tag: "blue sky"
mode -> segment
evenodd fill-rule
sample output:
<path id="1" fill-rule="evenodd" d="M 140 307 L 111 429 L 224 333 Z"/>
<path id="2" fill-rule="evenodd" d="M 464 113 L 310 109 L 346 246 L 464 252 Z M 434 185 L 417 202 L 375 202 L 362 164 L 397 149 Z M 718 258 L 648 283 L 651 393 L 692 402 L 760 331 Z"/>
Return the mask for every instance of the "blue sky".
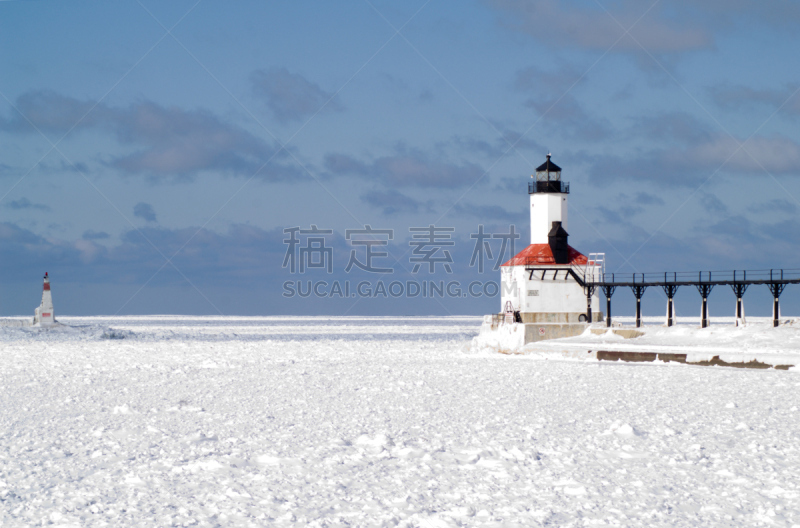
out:
<path id="1" fill-rule="evenodd" d="M 549 151 L 570 183 L 570 242 L 582 252 L 606 252 L 609 272 L 797 267 L 800 154 L 797 34 L 800 6 L 789 2 L 721 1 L 449 1 L 257 2 L 63 2 L 0 1 L 0 267 L 0 313 L 25 315 L 34 308 L 44 270 L 52 273 L 57 311 L 62 314 L 169 313 L 210 314 L 480 314 L 498 309 L 497 297 L 340 299 L 285 297 L 285 281 L 432 280 L 497 281 L 497 272 L 469 266 L 479 224 L 492 233 L 507 232 L 512 223 L 522 235 L 517 252 L 528 238 L 526 181 Z M 333 273 L 315 269 L 300 275 L 282 267 L 287 249 L 284 228 L 313 226 L 332 231 L 325 244 L 332 248 Z M 345 232 L 366 225 L 395 232 L 382 263 L 396 270 L 390 275 L 344 273 L 352 246 Z M 410 227 L 451 227 L 453 272 L 412 273 Z M 712 314 L 733 312 L 731 291 L 712 293 Z M 767 288 L 747 295 L 751 314 L 769 311 Z M 678 309 L 689 316 L 698 311 L 696 294 L 681 292 Z M 645 295 L 646 312 L 663 312 L 663 297 L 656 292 Z M 616 294 L 620 314 L 632 310 L 632 295 Z M 791 286 L 782 299 L 786 310 L 800 309 Z M 490 239 L 496 259 L 500 240 Z"/>

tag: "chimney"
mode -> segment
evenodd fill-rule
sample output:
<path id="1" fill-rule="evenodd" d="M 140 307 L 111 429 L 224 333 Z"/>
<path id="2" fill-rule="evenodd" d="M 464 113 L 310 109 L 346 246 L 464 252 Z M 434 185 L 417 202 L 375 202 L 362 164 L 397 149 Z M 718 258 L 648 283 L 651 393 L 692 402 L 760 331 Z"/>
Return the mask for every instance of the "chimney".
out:
<path id="1" fill-rule="evenodd" d="M 567 240 L 568 234 L 560 221 L 554 221 L 548 235 L 549 245 L 556 264 L 569 264 L 569 248 Z"/>

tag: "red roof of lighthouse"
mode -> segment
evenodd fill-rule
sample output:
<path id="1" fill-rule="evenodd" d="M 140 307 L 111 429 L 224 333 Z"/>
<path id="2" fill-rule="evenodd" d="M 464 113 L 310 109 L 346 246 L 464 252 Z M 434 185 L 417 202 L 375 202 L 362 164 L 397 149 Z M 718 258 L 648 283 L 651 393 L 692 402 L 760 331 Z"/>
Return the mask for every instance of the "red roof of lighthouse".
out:
<path id="1" fill-rule="evenodd" d="M 501 266 L 533 265 L 555 265 L 555 260 L 549 244 L 531 244 L 511 259 Z M 569 247 L 569 262 L 565 265 L 586 265 L 588 261 L 587 257 L 570 246 Z"/>

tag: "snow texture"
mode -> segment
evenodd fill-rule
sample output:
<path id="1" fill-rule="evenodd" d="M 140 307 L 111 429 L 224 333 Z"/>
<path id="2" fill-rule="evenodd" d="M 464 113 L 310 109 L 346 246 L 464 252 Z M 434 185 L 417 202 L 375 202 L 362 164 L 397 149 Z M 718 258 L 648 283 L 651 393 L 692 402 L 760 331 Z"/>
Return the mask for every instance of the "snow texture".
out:
<path id="1" fill-rule="evenodd" d="M 183 317 L 61 318 L 65 325 L 49 329 L 7 326 L 0 328 L 0 520 L 3 527 L 52 526 L 360 526 L 800 526 L 800 376 L 794 371 L 754 370 L 655 363 L 640 364 L 558 360 L 480 352 L 468 345 L 481 326 L 481 318 L 191 318 Z"/>

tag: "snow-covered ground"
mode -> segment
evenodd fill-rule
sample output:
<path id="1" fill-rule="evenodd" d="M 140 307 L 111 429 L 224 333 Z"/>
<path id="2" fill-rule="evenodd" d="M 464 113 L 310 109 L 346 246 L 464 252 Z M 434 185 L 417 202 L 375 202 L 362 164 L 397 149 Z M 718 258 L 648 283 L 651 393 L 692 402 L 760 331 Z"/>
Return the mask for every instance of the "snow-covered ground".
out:
<path id="1" fill-rule="evenodd" d="M 663 324 L 663 318 L 648 317 L 639 331 L 644 334 L 634 339 L 626 339 L 609 331 L 601 324 L 595 325 L 594 332 L 604 332 L 599 334 L 587 332 L 579 336 L 530 344 L 516 353 L 554 353 L 604 350 L 619 352 L 638 352 L 687 354 L 687 361 L 694 362 L 708 361 L 717 355 L 721 360 L 732 363 L 757 361 L 771 365 L 795 366 L 800 370 L 800 318 L 782 318 L 780 326 L 774 329 L 772 319 L 767 317 L 749 317 L 745 326 L 734 326 L 734 318 L 716 318 L 715 322 L 705 329 L 699 327 L 699 318 L 679 318 L 676 326 L 669 328 Z M 634 329 L 633 318 L 619 318 L 614 320 L 623 323 L 624 328 Z"/>
<path id="2" fill-rule="evenodd" d="M 756 370 L 664 364 L 611 363 L 476 352 L 469 342 L 478 333 L 482 318 L 234 318 L 134 317 L 126 318 L 60 318 L 71 326 L 51 329 L 0 327 L 0 525 L 5 526 L 533 526 L 789 526 L 800 525 L 800 378 L 797 371 Z"/>

